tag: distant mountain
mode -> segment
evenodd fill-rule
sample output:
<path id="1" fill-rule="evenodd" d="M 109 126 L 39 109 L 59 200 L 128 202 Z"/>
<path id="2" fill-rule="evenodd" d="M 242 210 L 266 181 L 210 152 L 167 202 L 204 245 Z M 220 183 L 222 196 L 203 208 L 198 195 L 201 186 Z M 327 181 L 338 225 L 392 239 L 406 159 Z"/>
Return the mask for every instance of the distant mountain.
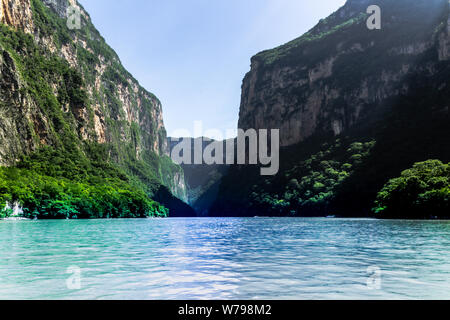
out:
<path id="1" fill-rule="evenodd" d="M 196 211 L 199 216 L 207 216 L 209 212 L 209 208 L 217 197 L 219 190 L 220 182 L 223 177 L 228 171 L 229 166 L 220 164 L 210 165 L 202 164 L 198 165 L 194 164 L 194 150 L 197 143 L 202 146 L 201 151 L 202 155 L 207 146 L 216 141 L 202 137 L 200 138 L 182 138 L 176 139 L 168 137 L 168 142 L 171 153 L 176 145 L 183 141 L 189 141 L 191 157 L 190 164 L 180 164 L 184 172 L 186 182 L 187 194 L 187 201 Z M 223 143 L 225 148 L 225 140 Z M 224 157 L 224 163 L 226 162 Z"/>
<path id="2" fill-rule="evenodd" d="M 282 150 L 280 173 L 274 177 L 261 177 L 257 168 L 246 166 L 233 166 L 222 180 L 218 197 L 210 210 L 211 215 L 224 216 L 284 215 L 303 216 L 369 216 L 377 194 L 388 180 L 397 177 L 415 163 L 435 158 L 446 163 L 450 160 L 450 128 L 449 124 L 450 84 L 450 31 L 449 4 L 447 0 L 349 0 L 344 6 L 299 38 L 277 48 L 259 53 L 251 59 L 251 70 L 243 80 L 239 125 L 243 129 L 280 129 Z M 366 12 L 369 5 L 378 5 L 381 10 L 381 30 L 369 30 L 366 22 L 370 15 Z"/>

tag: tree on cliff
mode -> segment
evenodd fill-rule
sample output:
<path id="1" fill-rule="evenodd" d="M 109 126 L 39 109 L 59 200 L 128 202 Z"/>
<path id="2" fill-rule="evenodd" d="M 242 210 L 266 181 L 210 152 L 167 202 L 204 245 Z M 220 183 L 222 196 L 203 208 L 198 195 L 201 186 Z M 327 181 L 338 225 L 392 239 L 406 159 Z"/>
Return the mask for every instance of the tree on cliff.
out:
<path id="1" fill-rule="evenodd" d="M 407 170 L 402 173 L 401 177 L 390 180 L 379 193 L 373 210 L 378 217 L 385 218 L 414 218 L 421 219 L 433 217 L 446 218 L 450 217 L 450 164 L 445 164 L 438 160 L 429 160 L 424 162 L 416 163 L 412 169 Z"/>

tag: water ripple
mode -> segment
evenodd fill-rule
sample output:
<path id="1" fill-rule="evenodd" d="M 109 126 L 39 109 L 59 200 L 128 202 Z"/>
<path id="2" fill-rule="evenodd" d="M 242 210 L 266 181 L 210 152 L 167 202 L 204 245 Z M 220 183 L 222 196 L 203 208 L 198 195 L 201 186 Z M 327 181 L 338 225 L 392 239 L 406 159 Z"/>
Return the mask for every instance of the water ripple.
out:
<path id="1" fill-rule="evenodd" d="M 388 221 L 345 219 L 279 219 L 175 219 L 71 221 L 16 221 L 0 222 L 0 299 L 450 299 L 450 223 L 441 221 Z M 66 282 L 70 275 L 66 269 L 75 266 L 81 269 L 80 287 L 69 289 Z M 369 266 L 380 271 L 379 275 L 368 272 Z M 369 285 L 372 280 L 378 281 L 376 289 Z"/>

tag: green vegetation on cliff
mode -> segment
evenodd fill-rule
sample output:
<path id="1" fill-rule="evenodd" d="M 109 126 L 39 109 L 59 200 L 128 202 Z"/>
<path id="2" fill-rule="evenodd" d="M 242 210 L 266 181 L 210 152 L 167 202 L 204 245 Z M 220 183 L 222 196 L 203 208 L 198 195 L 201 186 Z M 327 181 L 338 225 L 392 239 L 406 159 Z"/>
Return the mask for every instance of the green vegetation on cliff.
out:
<path id="1" fill-rule="evenodd" d="M 90 111 L 87 94 L 83 88 L 84 84 L 82 76 L 75 70 L 71 68 L 65 60 L 54 55 L 50 55 L 48 51 L 36 45 L 32 36 L 0 24 L 0 44 L 12 57 L 23 81 L 21 90 L 23 94 L 31 97 L 47 119 L 52 121 L 46 125 L 51 132 L 46 132 L 47 137 L 55 147 L 75 145 L 78 139 L 77 129 L 80 124 L 75 116 L 77 110 L 87 106 Z M 34 135 L 35 142 L 39 143 L 40 137 L 36 136 L 42 128 L 34 128 L 35 124 L 30 123 L 29 132 Z M 64 112 L 65 109 L 72 112 Z M 57 93 L 54 88 L 57 87 Z"/>
<path id="2" fill-rule="evenodd" d="M 401 176 L 390 180 L 378 194 L 375 207 L 373 210 L 377 217 L 384 218 L 401 218 L 405 217 L 422 219 L 433 217 L 450 217 L 450 164 L 444 164 L 440 161 L 436 160 L 429 160 L 429 161 L 417 163 L 410 169 L 404 171 Z"/>
<path id="3" fill-rule="evenodd" d="M 330 138 L 327 142 L 317 145 L 317 140 L 311 140 L 299 146 L 281 150 L 280 166 L 280 174 L 272 177 L 261 177 L 257 169 L 247 167 L 245 177 L 242 173 L 242 169 L 232 168 L 222 183 L 219 200 L 212 209 L 213 214 L 219 214 L 222 209 L 225 215 L 230 215 L 235 209 L 238 215 L 256 216 L 321 216 L 330 214 L 330 205 L 342 184 L 347 180 L 369 155 L 376 143 L 370 140 L 360 142 L 348 137 L 340 137 L 338 138 Z M 239 181 L 239 189 L 233 184 L 233 180 Z M 225 196 L 225 201 L 219 202 Z M 240 207 L 237 211 L 236 207 Z"/>
<path id="4" fill-rule="evenodd" d="M 160 102 L 154 95 L 148 92 L 125 70 L 114 50 L 109 47 L 91 22 L 87 13 L 83 11 L 81 29 L 69 31 L 64 17 L 58 15 L 66 9 L 57 10 L 53 6 L 65 5 L 57 2 L 46 5 L 40 0 L 30 0 L 35 34 L 30 34 L 0 23 L 0 84 L 4 85 L 0 90 L 0 129 L 8 135 L 0 135 L 0 162 L 10 168 L 0 168 L 0 210 L 8 203 L 17 202 L 24 208 L 25 216 L 43 218 L 87 218 L 168 216 L 170 206 L 182 207 L 181 201 L 168 195 L 172 192 L 181 198 L 185 192 L 182 184 L 183 170 L 164 155 L 166 138 Z M 163 206 L 154 201 L 157 197 L 170 200 Z"/>
<path id="5" fill-rule="evenodd" d="M 330 201 L 334 198 L 337 189 L 343 181 L 345 181 L 370 153 L 371 150 L 375 144 L 375 141 L 351 143 L 337 139 L 334 143 L 330 144 L 326 143 L 322 146 L 320 151 L 314 154 L 307 159 L 298 163 L 294 163 L 292 169 L 287 171 L 281 176 L 271 181 L 267 180 L 262 186 L 254 186 L 251 196 L 251 205 L 263 208 L 269 208 L 274 212 L 284 215 L 288 214 L 304 216 L 327 214 L 329 210 Z"/>
<path id="6" fill-rule="evenodd" d="M 20 203 L 24 211 L 23 216 L 27 218 L 52 219 L 72 219 L 79 218 L 83 219 L 98 218 L 129 218 L 164 217 L 168 216 L 168 210 L 148 197 L 143 191 L 133 187 L 125 181 L 114 179 L 109 179 L 93 184 L 85 182 L 75 182 L 67 179 L 44 176 L 32 171 L 14 168 L 0 168 L 0 208 L 5 208 L 6 203 Z"/>
<path id="7" fill-rule="evenodd" d="M 0 44 L 12 57 L 26 85 L 22 89 L 24 94 L 31 96 L 50 122 L 49 127 L 50 131 L 48 143 L 53 147 L 46 147 L 23 157 L 15 164 L 15 168 L 0 168 L 0 208 L 4 208 L 7 203 L 18 202 L 24 209 L 25 217 L 50 218 L 103 218 L 167 216 L 168 210 L 149 198 L 144 188 L 140 188 L 115 166 L 108 163 L 106 148 L 94 144 L 82 143 L 76 134 L 81 121 L 75 117 L 76 110 L 82 107 L 89 107 L 89 101 L 85 91 L 83 78 L 77 71 L 69 67 L 66 61 L 48 53 L 45 49 L 37 46 L 31 36 L 0 24 Z M 51 84 L 57 84 L 57 94 Z M 40 137 L 36 135 L 32 138 L 39 142 Z M 159 182 L 155 176 L 153 186 Z M 65 108 L 73 112 L 64 112 Z M 36 130 L 29 130 L 34 134 Z"/>
<path id="8" fill-rule="evenodd" d="M 4 209 L 6 204 L 19 203 L 23 208 L 24 216 L 29 218 L 50 219 L 92 218 L 139 218 L 155 216 L 164 217 L 168 215 L 168 210 L 154 201 L 150 200 L 148 196 L 143 190 L 132 185 L 128 180 L 127 176 L 114 166 L 102 161 L 104 149 L 100 146 L 88 146 L 91 150 L 91 159 L 88 159 L 76 149 L 63 151 L 47 147 L 29 156 L 24 156 L 16 168 L 0 168 L 0 208 Z"/>

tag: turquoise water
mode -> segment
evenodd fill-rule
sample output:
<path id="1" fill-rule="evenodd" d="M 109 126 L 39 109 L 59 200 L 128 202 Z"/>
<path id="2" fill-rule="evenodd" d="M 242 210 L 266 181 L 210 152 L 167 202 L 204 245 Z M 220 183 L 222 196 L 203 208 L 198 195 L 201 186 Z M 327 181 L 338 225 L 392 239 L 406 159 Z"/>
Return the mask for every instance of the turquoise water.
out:
<path id="1" fill-rule="evenodd" d="M 409 299 L 450 299 L 450 222 L 436 221 L 397 221 L 277 218 L 272 219 L 254 218 L 250 219 L 178 219 L 59 221 L 0 221 L 0 299 L 7 299 Z"/>

